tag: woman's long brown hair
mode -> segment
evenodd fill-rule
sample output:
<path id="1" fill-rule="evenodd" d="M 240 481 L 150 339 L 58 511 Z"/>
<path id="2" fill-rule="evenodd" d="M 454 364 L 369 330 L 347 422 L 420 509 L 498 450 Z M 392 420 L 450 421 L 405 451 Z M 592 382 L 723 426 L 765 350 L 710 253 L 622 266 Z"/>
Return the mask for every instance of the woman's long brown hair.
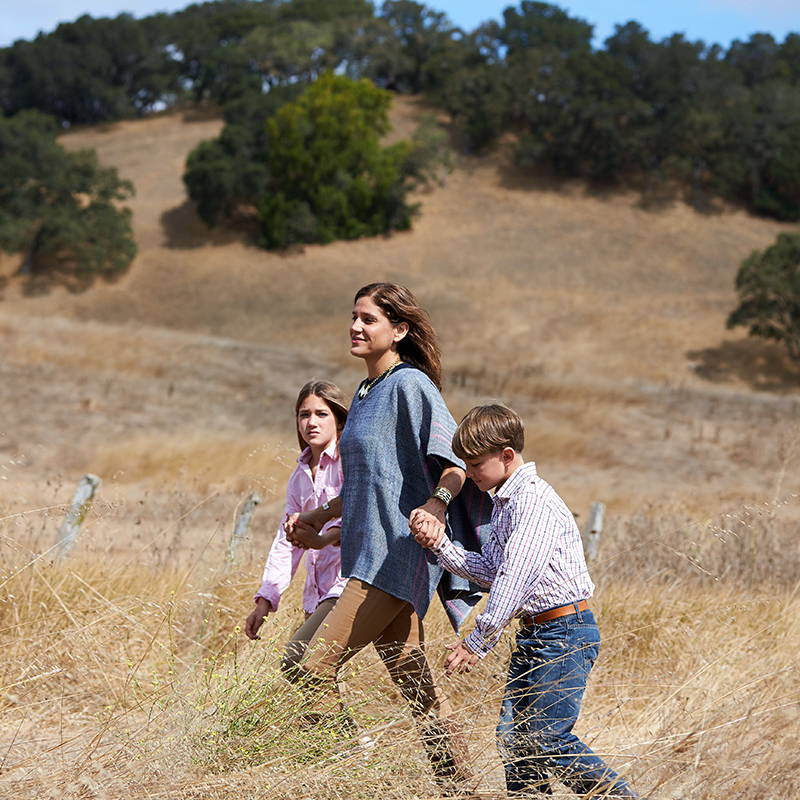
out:
<path id="1" fill-rule="evenodd" d="M 330 381 L 318 380 L 311 380 L 300 389 L 295 406 L 295 421 L 304 400 L 310 396 L 317 396 L 326 403 L 336 418 L 338 434 L 340 434 L 346 422 L 348 411 L 346 399 L 338 386 Z M 307 446 L 298 429 L 297 433 L 300 450 L 303 451 Z"/>
<path id="2" fill-rule="evenodd" d="M 425 373 L 441 391 L 441 356 L 436 335 L 427 313 L 420 307 L 411 291 L 405 287 L 397 284 L 378 282 L 362 287 L 355 295 L 354 302 L 363 297 L 369 297 L 383 312 L 394 326 L 404 321 L 409 327 L 408 334 L 398 343 L 397 350 L 400 357 Z"/>

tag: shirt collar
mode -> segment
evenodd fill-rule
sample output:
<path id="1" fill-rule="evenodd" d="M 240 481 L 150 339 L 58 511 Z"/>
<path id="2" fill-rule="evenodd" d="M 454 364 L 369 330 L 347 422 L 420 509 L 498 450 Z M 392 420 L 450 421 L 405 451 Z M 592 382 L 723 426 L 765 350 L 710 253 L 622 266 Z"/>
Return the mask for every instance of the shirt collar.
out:
<path id="1" fill-rule="evenodd" d="M 506 500 L 520 488 L 524 483 L 533 482 L 538 478 L 535 462 L 526 462 L 515 470 L 511 475 L 494 494 L 494 499 L 499 500 Z"/>
<path id="2" fill-rule="evenodd" d="M 323 451 L 320 461 L 324 458 L 331 461 L 338 459 L 338 440 L 334 439 L 328 447 Z M 297 458 L 298 463 L 307 465 L 310 461 L 311 457 L 311 450 L 310 446 L 306 446 L 306 447 Z"/>

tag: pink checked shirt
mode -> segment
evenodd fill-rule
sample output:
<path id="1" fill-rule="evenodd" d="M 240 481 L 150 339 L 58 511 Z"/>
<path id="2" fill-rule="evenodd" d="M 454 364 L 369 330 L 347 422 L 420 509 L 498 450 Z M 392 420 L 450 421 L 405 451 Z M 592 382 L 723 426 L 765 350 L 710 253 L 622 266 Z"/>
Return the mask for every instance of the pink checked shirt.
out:
<path id="1" fill-rule="evenodd" d="M 474 629 L 464 640 L 468 648 L 482 657 L 496 644 L 510 620 L 524 614 L 534 615 L 546 610 L 591 597 L 594 586 L 588 575 L 580 534 L 572 514 L 551 486 L 537 475 L 535 463 L 527 462 L 515 470 L 493 497 L 491 532 L 480 553 L 465 551 L 446 538 L 436 550 L 440 565 L 449 571 L 491 588 L 484 612 L 477 616 Z"/>
<path id="2" fill-rule="evenodd" d="M 268 601 L 272 611 L 277 611 L 281 594 L 285 591 L 295 573 L 304 554 L 307 575 L 303 595 L 303 609 L 311 614 L 323 600 L 341 595 L 346 581 L 340 573 L 340 546 L 329 545 L 319 550 L 305 550 L 288 543 L 281 523 L 271 547 L 263 573 L 262 584 L 254 598 L 262 597 Z M 341 465 L 335 442 L 322 455 L 314 479 L 309 465 L 311 450 L 307 447 L 298 458 L 298 465 L 290 477 L 287 485 L 285 510 L 286 514 L 309 511 L 338 496 L 343 480 Z M 322 531 L 342 525 L 339 518 L 326 523 Z"/>

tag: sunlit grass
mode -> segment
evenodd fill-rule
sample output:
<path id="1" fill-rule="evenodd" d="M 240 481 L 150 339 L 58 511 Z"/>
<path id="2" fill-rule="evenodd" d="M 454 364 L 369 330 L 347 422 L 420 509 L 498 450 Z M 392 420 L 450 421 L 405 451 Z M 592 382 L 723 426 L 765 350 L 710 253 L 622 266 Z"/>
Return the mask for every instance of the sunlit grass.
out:
<path id="1" fill-rule="evenodd" d="M 15 797 L 114 798 L 230 798 L 248 796 L 336 798 L 424 798 L 438 796 L 411 718 L 371 647 L 342 671 L 342 693 L 361 734 L 368 733 L 376 744 L 366 750 L 331 716 L 316 726 L 307 699 L 281 676 L 278 664 L 283 645 L 300 620 L 298 584 L 291 588 L 279 614 L 268 618 L 261 642 L 248 642 L 240 628 L 258 581 L 259 557 L 237 570 L 223 568 L 224 543 L 214 544 L 204 558 L 186 558 L 170 569 L 151 551 L 136 564 L 120 558 L 76 558 L 57 564 L 12 540 L 21 530 L 0 522 L 4 566 L 0 586 L 0 688 L 0 796 Z M 767 514 L 738 517 L 735 534 L 726 537 L 706 521 L 641 515 L 609 531 L 594 572 L 599 587 L 594 604 L 605 640 L 578 725 L 581 736 L 651 798 L 702 800 L 756 795 L 788 800 L 800 790 L 796 755 L 800 750 L 800 688 L 796 655 L 800 646 L 800 597 L 789 577 L 798 566 L 793 527 L 773 507 Z M 471 675 L 442 679 L 468 735 L 475 769 L 485 790 L 500 791 L 503 775 L 492 742 L 510 644 L 509 637 Z M 435 607 L 426 621 L 430 656 L 440 676 L 445 644 L 453 640 L 443 614 Z M 773 569 L 780 552 L 789 563 L 784 572 Z M 761 553 L 748 565 L 748 553 Z"/>

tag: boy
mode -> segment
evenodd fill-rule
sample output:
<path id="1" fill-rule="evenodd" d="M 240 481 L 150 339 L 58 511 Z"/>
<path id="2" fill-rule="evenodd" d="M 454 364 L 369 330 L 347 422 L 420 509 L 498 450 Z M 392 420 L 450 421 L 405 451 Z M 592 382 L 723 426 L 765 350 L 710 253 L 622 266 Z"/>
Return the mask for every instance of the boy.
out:
<path id="1" fill-rule="evenodd" d="M 588 676 L 599 650 L 600 634 L 587 602 L 595 588 L 588 575 L 580 535 L 571 512 L 549 484 L 538 477 L 534 462 L 523 462 L 524 431 L 520 416 L 500 404 L 475 407 L 463 418 L 453 438 L 453 452 L 466 463 L 466 473 L 482 491 L 494 490 L 491 533 L 480 553 L 465 551 L 448 540 L 443 527 L 410 523 L 418 543 L 434 551 L 442 568 L 490 588 L 486 609 L 477 617 L 473 632 L 452 647 L 446 661 L 447 674 L 466 672 L 495 645 L 511 619 L 521 619 L 510 667 L 497 734 L 509 795 L 534 792 L 552 794 L 547 775 L 552 775 L 578 793 L 606 797 L 637 798 L 631 787 L 572 733 Z"/>

